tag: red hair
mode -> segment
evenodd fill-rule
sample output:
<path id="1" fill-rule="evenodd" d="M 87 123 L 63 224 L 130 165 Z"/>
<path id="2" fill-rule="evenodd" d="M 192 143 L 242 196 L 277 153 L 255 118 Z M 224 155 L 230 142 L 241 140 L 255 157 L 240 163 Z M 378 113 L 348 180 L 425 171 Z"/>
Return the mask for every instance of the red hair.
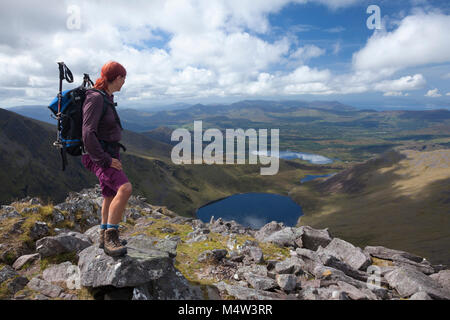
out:
<path id="1" fill-rule="evenodd" d="M 127 72 L 125 68 L 119 63 L 114 61 L 109 61 L 111 62 L 108 62 L 104 65 L 103 66 L 101 70 L 101 77 L 97 79 L 94 88 L 100 90 L 105 90 L 107 87 L 107 83 L 113 81 L 119 76 L 125 77 Z"/>

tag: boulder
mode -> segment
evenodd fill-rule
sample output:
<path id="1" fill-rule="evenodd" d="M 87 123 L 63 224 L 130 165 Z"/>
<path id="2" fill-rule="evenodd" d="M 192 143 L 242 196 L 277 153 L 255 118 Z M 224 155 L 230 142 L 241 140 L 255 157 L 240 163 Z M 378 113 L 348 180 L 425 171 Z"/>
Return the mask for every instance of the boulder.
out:
<path id="1" fill-rule="evenodd" d="M 263 240 L 272 234 L 282 229 L 283 229 L 284 225 L 282 223 L 278 223 L 274 221 L 273 221 L 269 223 L 260 228 L 255 234 L 255 237 L 257 240 L 262 242 Z"/>
<path id="2" fill-rule="evenodd" d="M 297 247 L 297 245 L 295 241 L 297 239 L 296 228 L 287 227 L 273 233 L 261 240 L 263 242 L 271 242 L 276 244 L 282 247 Z"/>
<path id="3" fill-rule="evenodd" d="M 5 266 L 3 266 L 3 269 L 0 265 L 0 284 L 6 281 L 19 275 L 14 269 L 7 265 Z"/>
<path id="4" fill-rule="evenodd" d="M 51 283 L 66 282 L 78 267 L 67 260 L 66 262 L 61 263 L 56 265 L 52 265 L 44 270 L 43 274 L 42 276 L 44 280 Z"/>
<path id="5" fill-rule="evenodd" d="M 294 274 L 298 275 L 303 273 L 304 264 L 303 260 L 297 257 L 291 257 L 286 259 L 275 264 L 275 268 L 274 269 L 277 274 Z"/>
<path id="6" fill-rule="evenodd" d="M 84 232 L 84 235 L 88 237 L 91 243 L 96 244 L 98 244 L 100 240 L 100 225 L 95 225 Z"/>
<path id="7" fill-rule="evenodd" d="M 430 275 L 431 278 L 435 280 L 443 287 L 448 290 L 450 290 L 450 269 L 446 269 L 448 270 L 444 270 L 440 271 L 437 273 Z"/>
<path id="8" fill-rule="evenodd" d="M 48 297 L 55 298 L 60 296 L 60 295 L 63 291 L 61 287 L 57 286 L 37 277 L 34 277 L 36 278 L 31 279 L 27 285 L 30 289 L 38 292 Z"/>
<path id="9" fill-rule="evenodd" d="M 174 248 L 168 244 L 155 243 L 154 238 L 141 235 L 128 238 L 128 254 L 122 257 L 111 257 L 105 254 L 103 250 L 92 245 L 79 253 L 80 284 L 86 287 L 103 289 L 113 287 L 114 292 L 117 288 L 131 288 L 130 298 L 143 300 L 148 299 L 202 299 L 201 290 L 197 287 L 190 285 L 184 277 L 173 265 Z M 110 292 L 104 298 L 118 296 Z"/>
<path id="10" fill-rule="evenodd" d="M 340 270 L 335 269 L 331 267 L 322 266 L 318 265 L 313 271 L 313 275 L 315 276 L 316 280 L 320 280 L 321 286 L 338 285 L 338 282 L 341 281 L 350 284 L 355 287 L 359 289 L 364 289 L 368 288 L 367 283 L 352 278 L 346 275 Z"/>
<path id="11" fill-rule="evenodd" d="M 67 233 L 63 233 L 56 236 L 50 237 L 45 237 L 41 239 L 36 242 L 36 251 L 40 254 L 41 258 L 46 257 L 58 255 L 60 254 L 73 252 L 78 253 L 84 249 L 92 244 L 90 240 L 87 236 L 77 232 L 71 232 Z"/>
<path id="12" fill-rule="evenodd" d="M 57 209 L 53 208 L 52 215 L 52 223 L 56 225 L 57 224 L 64 221 L 65 219 L 65 218 L 61 211 Z"/>
<path id="13" fill-rule="evenodd" d="M 243 279 L 245 278 L 245 274 L 250 273 L 262 276 L 267 277 L 268 275 L 267 267 L 263 265 L 257 265 L 253 264 L 253 265 L 239 267 L 236 272 L 238 279 Z"/>
<path id="14" fill-rule="evenodd" d="M 354 286 L 343 281 L 338 281 L 337 284 L 339 288 L 342 292 L 345 292 L 348 297 L 353 300 L 378 300 L 378 297 L 368 289 L 361 288 L 357 288 Z"/>
<path id="15" fill-rule="evenodd" d="M 27 263 L 31 263 L 38 259 L 39 257 L 39 253 L 35 253 L 35 254 L 24 255 L 19 257 L 14 263 L 12 266 L 15 270 L 19 270 Z"/>
<path id="16" fill-rule="evenodd" d="M 206 250 L 199 254 L 197 261 L 200 262 L 205 262 L 216 263 L 222 260 L 227 254 L 227 250 L 223 249 L 215 249 L 213 250 Z"/>
<path id="17" fill-rule="evenodd" d="M 282 300 L 286 299 L 286 295 L 282 295 L 282 294 L 249 288 L 237 285 L 230 285 L 222 281 L 218 283 L 217 282 L 216 286 L 219 290 L 219 291 L 224 293 L 225 295 L 229 295 L 234 297 L 239 300 Z"/>
<path id="18" fill-rule="evenodd" d="M 363 252 L 362 249 L 354 246 L 348 242 L 338 238 L 334 238 L 326 247 L 325 250 L 328 254 L 332 255 L 344 262 L 353 268 L 357 270 L 365 270 L 371 263 L 371 259 L 369 254 Z"/>
<path id="19" fill-rule="evenodd" d="M 301 238 L 301 246 L 298 247 L 309 249 L 315 251 L 319 248 L 319 246 L 325 247 L 333 240 L 327 229 L 319 230 L 314 229 L 308 226 L 302 226 L 296 229 Z M 296 243 L 299 244 L 299 241 Z"/>
<path id="20" fill-rule="evenodd" d="M 46 223 L 41 221 L 36 221 L 30 230 L 30 236 L 32 240 L 37 240 L 48 235 L 49 233 L 49 229 Z"/>
<path id="21" fill-rule="evenodd" d="M 254 262 L 255 263 L 262 263 L 264 260 L 262 249 L 258 246 L 258 243 L 251 243 L 247 241 L 245 242 L 240 251 L 240 253 L 244 254 L 249 260 Z"/>
<path id="22" fill-rule="evenodd" d="M 450 299 L 450 292 L 444 289 L 437 281 L 417 270 L 412 268 L 400 267 L 386 274 L 385 277 L 391 287 L 397 290 L 401 297 L 407 297 L 421 291 L 425 292 L 434 299 Z"/>
<path id="23" fill-rule="evenodd" d="M 24 288 L 28 283 L 29 282 L 28 278 L 27 278 L 23 276 L 18 276 L 11 280 L 7 285 L 8 292 L 13 295 Z"/>
<path id="24" fill-rule="evenodd" d="M 369 276 L 367 273 L 357 270 L 351 267 L 351 266 L 332 255 L 326 250 L 321 247 L 317 251 L 317 255 L 321 263 L 325 266 L 331 267 L 342 271 L 346 275 L 358 280 L 366 282 Z"/>
<path id="25" fill-rule="evenodd" d="M 423 261 L 423 258 L 403 251 L 395 250 L 383 247 L 384 246 L 366 246 L 363 251 L 374 257 L 386 260 L 395 260 L 401 257 L 410 260 L 414 262 L 419 263 Z"/>
<path id="26" fill-rule="evenodd" d="M 278 285 L 283 291 L 290 292 L 295 290 L 297 285 L 297 279 L 294 275 L 290 274 L 277 274 L 276 277 L 276 281 Z"/>
<path id="27" fill-rule="evenodd" d="M 244 273 L 244 277 L 247 282 L 255 289 L 260 290 L 270 290 L 277 287 L 277 285 L 276 281 L 268 277 L 256 274 L 250 273 Z"/>

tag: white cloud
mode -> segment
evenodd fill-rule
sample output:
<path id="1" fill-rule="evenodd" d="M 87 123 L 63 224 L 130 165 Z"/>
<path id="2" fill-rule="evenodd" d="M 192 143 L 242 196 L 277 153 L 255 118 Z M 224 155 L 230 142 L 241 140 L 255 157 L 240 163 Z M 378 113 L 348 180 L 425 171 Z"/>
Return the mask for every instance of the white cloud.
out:
<path id="1" fill-rule="evenodd" d="M 449 92 L 445 94 L 447 95 L 445 96 L 450 96 L 450 92 Z"/>
<path id="2" fill-rule="evenodd" d="M 443 30 L 450 30 L 450 16 L 439 13 L 416 13 L 416 14 L 405 17 L 400 23 L 397 29 L 391 32 L 387 32 L 383 30 L 375 32 L 373 36 L 369 39 L 365 47 L 353 55 L 353 62 L 354 66 L 357 70 L 366 69 L 370 69 L 374 70 L 386 68 L 391 68 L 397 70 L 409 67 L 414 67 L 434 63 L 439 63 L 450 62 L 450 33 Z"/>
<path id="3" fill-rule="evenodd" d="M 394 65 L 381 68 L 357 68 L 350 73 L 336 74 L 325 68 L 313 68 L 305 64 L 312 59 L 326 54 L 325 49 L 311 43 L 298 48 L 298 40 L 289 36 L 269 40 L 261 34 L 270 34 L 271 30 L 268 14 L 279 12 L 289 1 L 301 4 L 314 1 L 302 0 L 222 0 L 212 1 L 152 0 L 134 0 L 133 5 L 125 6 L 121 3 L 103 0 L 77 2 L 81 10 L 81 30 L 71 30 L 66 27 L 68 5 L 74 5 L 72 1 L 39 1 L 39 7 L 30 5 L 28 0 L 2 1 L 0 18 L 0 97 L 6 105 L 33 103 L 52 99 L 57 91 L 57 61 L 65 61 L 74 73 L 76 85 L 80 83 L 83 72 L 89 73 L 94 80 L 98 75 L 101 67 L 107 60 L 116 60 L 124 65 L 128 72 L 127 80 L 118 99 L 143 102 L 170 99 L 235 96 L 264 96 L 310 94 L 348 94 L 372 91 L 401 92 L 419 88 L 425 81 L 421 74 L 392 80 L 397 69 Z M 354 0 L 329 1 L 319 0 L 317 3 L 333 10 L 356 4 Z M 338 54 L 342 43 L 337 42 L 333 52 Z M 159 42 L 158 46 L 147 46 L 154 42 Z"/>
<path id="4" fill-rule="evenodd" d="M 439 93 L 437 88 L 430 90 L 425 94 L 426 97 L 430 97 L 435 98 L 435 97 L 439 97 L 443 96 Z"/>
<path id="5" fill-rule="evenodd" d="M 378 91 L 388 92 L 397 91 L 395 92 L 410 90 L 416 90 L 423 87 L 426 83 L 426 82 L 422 74 L 418 74 L 411 76 L 405 76 L 395 80 L 385 80 L 375 84 L 374 89 Z"/>
<path id="6" fill-rule="evenodd" d="M 405 94 L 401 92 L 395 91 L 389 91 L 391 92 L 386 92 L 382 95 L 385 96 L 408 96 L 409 94 L 407 93 Z"/>
<path id="7" fill-rule="evenodd" d="M 303 62 L 305 62 L 313 58 L 315 58 L 321 56 L 325 54 L 325 50 L 314 45 L 306 45 L 303 47 L 298 48 L 295 52 L 291 54 L 289 60 L 295 60 Z"/>

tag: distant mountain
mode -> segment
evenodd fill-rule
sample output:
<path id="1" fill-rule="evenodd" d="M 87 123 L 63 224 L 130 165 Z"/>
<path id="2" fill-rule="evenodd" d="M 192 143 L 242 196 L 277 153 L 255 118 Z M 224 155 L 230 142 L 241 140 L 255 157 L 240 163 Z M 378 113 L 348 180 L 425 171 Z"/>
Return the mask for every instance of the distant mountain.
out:
<path id="1" fill-rule="evenodd" d="M 8 108 L 7 110 L 10 111 L 14 112 L 23 116 L 27 117 L 48 123 L 52 124 L 56 124 L 56 120 L 51 117 L 52 112 L 49 110 L 47 106 L 35 105 L 30 105 L 28 106 L 20 106 Z"/>

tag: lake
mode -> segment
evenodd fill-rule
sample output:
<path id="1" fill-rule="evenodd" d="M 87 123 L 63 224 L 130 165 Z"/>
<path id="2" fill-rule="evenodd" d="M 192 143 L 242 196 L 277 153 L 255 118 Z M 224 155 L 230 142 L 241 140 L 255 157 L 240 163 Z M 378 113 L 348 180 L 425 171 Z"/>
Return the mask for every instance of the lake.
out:
<path id="1" fill-rule="evenodd" d="M 291 150 L 287 150 L 285 151 L 279 151 L 279 158 L 287 160 L 299 159 L 310 162 L 310 163 L 315 164 L 329 164 L 333 163 L 335 159 L 334 160 L 321 155 L 290 151 Z M 254 151 L 251 153 L 256 154 L 267 155 L 267 153 L 270 157 L 271 153 L 270 150 L 266 152 L 258 151 Z"/>
<path id="2" fill-rule="evenodd" d="M 196 212 L 198 219 L 206 223 L 210 221 L 211 215 L 216 219 L 220 217 L 225 220 L 234 220 L 241 225 L 255 229 L 259 229 L 266 224 L 272 221 L 282 222 L 287 226 L 295 227 L 299 217 L 303 214 L 300 206 L 287 196 L 265 193 L 245 193 L 243 194 L 236 194 L 201 207 Z"/>

